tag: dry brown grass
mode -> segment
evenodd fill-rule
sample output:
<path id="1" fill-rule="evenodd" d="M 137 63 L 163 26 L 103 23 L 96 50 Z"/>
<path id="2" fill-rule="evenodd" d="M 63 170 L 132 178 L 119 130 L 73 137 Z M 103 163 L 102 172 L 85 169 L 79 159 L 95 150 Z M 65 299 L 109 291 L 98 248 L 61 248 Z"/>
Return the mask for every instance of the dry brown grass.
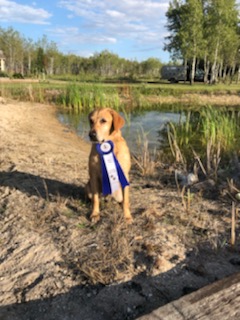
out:
<path id="1" fill-rule="evenodd" d="M 201 106 L 212 105 L 227 106 L 225 105 L 232 106 L 236 106 L 240 105 L 240 99 L 239 95 L 235 94 L 228 95 L 226 94 L 216 95 L 218 94 L 198 94 L 192 93 L 184 94 L 184 93 L 180 95 L 182 96 L 173 96 L 175 95 L 167 96 L 154 96 L 148 97 L 146 98 L 149 103 L 156 103 L 167 104 L 182 103 L 193 106 Z"/>
<path id="2" fill-rule="evenodd" d="M 132 159 L 134 163 L 137 167 L 142 176 L 149 176 L 154 175 L 155 172 L 157 168 L 161 165 L 159 157 L 159 153 L 155 150 L 151 151 L 149 147 L 149 142 L 146 133 L 142 132 L 142 136 L 140 137 L 139 138 L 139 150 L 137 154 L 136 155 L 132 155 Z"/>
<path id="3" fill-rule="evenodd" d="M 78 266 L 80 271 L 88 282 L 95 284 L 97 283 L 106 284 L 122 280 L 127 277 L 132 273 L 133 268 L 132 264 L 133 260 L 133 253 L 130 245 L 131 241 L 130 240 L 131 236 L 123 219 L 120 215 L 121 213 L 114 210 L 108 214 L 108 219 L 102 219 L 100 224 L 94 228 L 93 232 L 94 234 L 94 239 L 90 236 L 88 244 L 86 243 L 78 258 Z"/>

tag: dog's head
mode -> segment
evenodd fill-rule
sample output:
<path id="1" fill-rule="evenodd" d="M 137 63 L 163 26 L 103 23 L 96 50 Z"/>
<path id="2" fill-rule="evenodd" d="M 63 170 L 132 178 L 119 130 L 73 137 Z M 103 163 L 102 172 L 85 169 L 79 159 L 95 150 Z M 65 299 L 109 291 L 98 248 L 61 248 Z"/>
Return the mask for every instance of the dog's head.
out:
<path id="1" fill-rule="evenodd" d="M 89 119 L 90 129 L 89 136 L 91 141 L 98 142 L 103 142 L 109 139 L 111 135 L 115 132 L 119 131 L 123 126 L 125 122 L 123 118 L 114 110 L 110 108 L 103 108 L 101 109 L 97 109 L 93 111 L 89 114 Z"/>

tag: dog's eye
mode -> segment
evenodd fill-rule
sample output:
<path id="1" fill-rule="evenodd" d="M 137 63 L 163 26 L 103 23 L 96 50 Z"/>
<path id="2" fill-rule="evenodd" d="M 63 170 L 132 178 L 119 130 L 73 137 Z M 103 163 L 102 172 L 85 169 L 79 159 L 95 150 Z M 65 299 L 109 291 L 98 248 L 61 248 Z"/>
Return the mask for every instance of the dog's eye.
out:
<path id="1" fill-rule="evenodd" d="M 92 119 L 89 119 L 89 122 L 91 126 L 95 123 L 94 122 Z"/>
<path id="2" fill-rule="evenodd" d="M 101 120 L 100 118 L 100 123 L 102 124 L 107 122 L 103 117 Z"/>

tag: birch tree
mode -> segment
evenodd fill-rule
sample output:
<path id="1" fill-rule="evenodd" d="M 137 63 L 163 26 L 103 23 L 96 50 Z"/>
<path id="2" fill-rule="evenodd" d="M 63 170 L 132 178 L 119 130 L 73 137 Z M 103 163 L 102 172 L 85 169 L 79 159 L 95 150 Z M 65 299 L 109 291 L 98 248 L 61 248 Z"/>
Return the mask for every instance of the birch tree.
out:
<path id="1" fill-rule="evenodd" d="M 234 60 L 233 55 L 236 56 L 237 51 L 238 47 L 238 38 L 239 36 L 237 31 L 238 21 L 238 12 L 236 2 L 235 0 L 209 0 L 205 2 L 205 18 L 204 33 L 207 44 L 206 48 L 205 59 L 209 61 L 209 63 L 206 62 L 205 65 L 211 65 L 211 72 L 210 83 L 218 82 L 218 71 L 221 64 L 224 69 L 224 63 L 230 64 L 229 63 Z M 206 69 L 204 73 L 208 72 Z"/>
<path id="2" fill-rule="evenodd" d="M 12 74 L 15 72 L 21 72 L 23 69 L 23 60 L 24 56 L 23 51 L 23 45 L 22 38 L 19 32 L 18 32 L 12 28 L 5 29 L 1 28 L 0 29 L 0 44 L 1 50 L 3 50 L 6 57 L 6 67 L 10 74 Z"/>
<path id="3" fill-rule="evenodd" d="M 197 57 L 201 58 L 204 44 L 203 37 L 203 9 L 201 0 L 186 0 L 186 2 L 183 6 L 181 12 L 181 21 L 182 21 L 179 32 L 179 36 L 181 45 L 181 51 L 184 59 L 189 61 L 191 67 L 190 78 L 190 82 L 192 83 L 194 82 L 195 72 Z"/>
<path id="4" fill-rule="evenodd" d="M 174 61 L 175 60 L 180 59 L 182 58 L 182 54 L 181 50 L 182 44 L 179 32 L 181 28 L 182 24 L 183 1 L 177 0 L 172 0 L 174 1 L 170 1 L 168 10 L 166 13 L 167 20 L 167 24 L 166 27 L 169 33 L 169 35 L 165 38 L 166 42 L 164 46 L 164 50 L 167 50 L 171 55 Z"/>
<path id="5" fill-rule="evenodd" d="M 173 58 L 182 58 L 184 62 L 188 61 L 191 66 L 190 79 L 193 83 L 196 60 L 204 60 L 205 81 L 207 81 L 209 73 L 211 74 L 210 83 L 218 82 L 218 76 L 223 77 L 229 70 L 233 75 L 240 58 L 239 49 L 238 13 L 236 0 L 188 0 L 182 1 L 174 0 L 169 3 L 169 8 L 166 14 L 168 22 L 166 27 L 170 33 L 166 40 L 165 49 L 169 51 Z"/>

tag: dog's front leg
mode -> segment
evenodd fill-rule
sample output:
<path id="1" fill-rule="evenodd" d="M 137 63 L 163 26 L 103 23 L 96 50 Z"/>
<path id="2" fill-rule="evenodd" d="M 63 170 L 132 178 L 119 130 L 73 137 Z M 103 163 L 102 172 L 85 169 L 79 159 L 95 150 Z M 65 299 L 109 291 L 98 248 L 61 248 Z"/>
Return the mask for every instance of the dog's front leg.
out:
<path id="1" fill-rule="evenodd" d="M 129 207 L 129 186 L 126 186 L 123 191 L 123 209 L 125 221 L 129 224 L 130 224 L 134 221 L 133 220 Z"/>
<path id="2" fill-rule="evenodd" d="M 98 185 L 99 183 L 96 178 L 95 176 L 94 178 L 90 180 L 91 186 L 91 190 L 92 196 L 91 201 L 92 199 L 92 212 L 90 216 L 91 222 L 94 223 L 98 222 L 100 219 L 100 202 L 99 187 Z"/>
<path id="3" fill-rule="evenodd" d="M 100 219 L 100 209 L 99 211 L 100 204 L 99 195 L 98 193 L 94 193 L 93 196 L 92 201 L 92 205 L 93 207 L 92 212 L 90 218 L 91 218 L 91 222 L 94 223 L 98 222 Z"/>

